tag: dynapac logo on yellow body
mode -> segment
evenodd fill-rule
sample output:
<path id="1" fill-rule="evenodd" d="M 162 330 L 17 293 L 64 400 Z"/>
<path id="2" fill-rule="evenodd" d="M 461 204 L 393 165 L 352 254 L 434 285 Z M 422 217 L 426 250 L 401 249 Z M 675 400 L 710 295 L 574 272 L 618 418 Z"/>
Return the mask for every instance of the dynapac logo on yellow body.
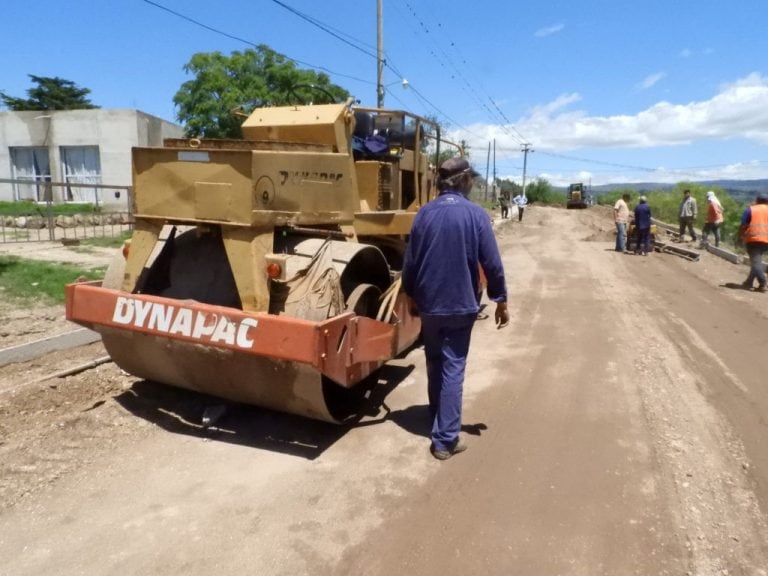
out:
<path id="1" fill-rule="evenodd" d="M 163 334 L 184 336 L 206 342 L 220 343 L 247 349 L 253 346 L 254 341 L 249 335 L 249 330 L 257 328 L 258 320 L 249 317 L 238 321 L 233 321 L 223 315 L 195 310 L 125 297 L 118 297 L 114 309 L 112 321 L 118 324 L 140 328 Z"/>

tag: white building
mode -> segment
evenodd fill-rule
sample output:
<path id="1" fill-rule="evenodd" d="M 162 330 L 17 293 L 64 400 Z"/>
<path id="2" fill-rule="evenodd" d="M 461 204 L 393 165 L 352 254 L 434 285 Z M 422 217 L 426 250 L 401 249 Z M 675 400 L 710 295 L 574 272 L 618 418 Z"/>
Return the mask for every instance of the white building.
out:
<path id="1" fill-rule="evenodd" d="M 0 112 L 0 201 L 28 200 L 38 202 L 46 201 L 48 193 L 54 202 L 88 202 L 126 207 L 127 194 L 117 189 L 99 189 L 80 187 L 71 184 L 82 183 L 129 187 L 132 180 L 131 147 L 161 146 L 164 139 L 183 137 L 183 127 L 136 110 L 128 109 L 87 109 L 89 110 Z M 24 180 L 30 183 L 9 183 L 2 180 Z M 46 182 L 68 184 L 65 186 L 46 186 Z"/>

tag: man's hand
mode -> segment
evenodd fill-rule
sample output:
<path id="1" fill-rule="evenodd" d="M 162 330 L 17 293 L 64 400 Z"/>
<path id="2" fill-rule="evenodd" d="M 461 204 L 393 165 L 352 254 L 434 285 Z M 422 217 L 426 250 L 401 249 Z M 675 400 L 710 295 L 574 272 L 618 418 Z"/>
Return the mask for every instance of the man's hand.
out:
<path id="1" fill-rule="evenodd" d="M 746 225 L 741 225 L 738 230 L 735 239 L 734 245 L 737 247 L 744 247 L 744 235 L 746 231 Z"/>
<path id="2" fill-rule="evenodd" d="M 498 329 L 502 328 L 508 325 L 509 321 L 509 316 L 506 302 L 499 302 L 496 304 L 495 317 L 495 322 Z"/>

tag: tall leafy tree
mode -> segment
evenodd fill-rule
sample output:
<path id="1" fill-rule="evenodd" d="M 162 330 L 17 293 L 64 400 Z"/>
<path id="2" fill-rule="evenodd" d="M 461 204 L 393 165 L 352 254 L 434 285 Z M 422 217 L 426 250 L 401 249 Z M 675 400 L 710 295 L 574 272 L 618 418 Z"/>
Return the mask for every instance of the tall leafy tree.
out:
<path id="1" fill-rule="evenodd" d="M 565 195 L 557 192 L 548 181 L 544 177 L 539 177 L 526 184 L 526 195 L 530 202 L 537 202 L 555 204 L 563 203 L 565 199 Z"/>
<path id="2" fill-rule="evenodd" d="M 342 102 L 350 95 L 344 88 L 331 83 L 329 77 L 324 73 L 297 68 L 293 61 L 261 44 L 255 49 L 248 49 L 242 52 L 236 51 L 229 56 L 216 52 L 194 54 L 183 70 L 195 77 L 184 83 L 176 94 L 173 100 L 178 109 L 177 119 L 185 125 L 187 135 L 193 137 L 224 138 L 236 138 L 241 136 L 240 125 L 244 119 L 235 112 L 249 112 L 256 107 L 273 105 Z"/>
<path id="3" fill-rule="evenodd" d="M 512 198 L 516 194 L 522 192 L 521 186 L 512 180 L 508 179 L 497 178 L 496 182 L 498 186 L 502 193 L 506 195 L 508 198 Z"/>
<path id="4" fill-rule="evenodd" d="M 35 76 L 30 74 L 30 80 L 37 85 L 27 90 L 27 98 L 13 97 L 0 90 L 0 99 L 5 106 L 12 111 L 51 110 L 98 109 L 86 96 L 92 92 L 86 88 L 80 88 L 72 81 L 56 77 Z"/>

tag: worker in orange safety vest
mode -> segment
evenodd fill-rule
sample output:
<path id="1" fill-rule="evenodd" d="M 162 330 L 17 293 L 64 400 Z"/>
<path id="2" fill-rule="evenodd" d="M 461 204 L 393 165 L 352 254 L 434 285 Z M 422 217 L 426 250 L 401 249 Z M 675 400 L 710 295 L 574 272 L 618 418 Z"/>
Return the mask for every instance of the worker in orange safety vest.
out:
<path id="1" fill-rule="evenodd" d="M 755 204 L 746 208 L 742 216 L 741 226 L 739 232 L 741 238 L 745 245 L 750 261 L 750 274 L 742 285 L 744 288 L 752 290 L 755 278 L 759 282 L 754 291 L 766 292 L 766 283 L 765 266 L 762 259 L 764 254 L 768 249 L 768 194 L 761 193 L 757 196 Z"/>

